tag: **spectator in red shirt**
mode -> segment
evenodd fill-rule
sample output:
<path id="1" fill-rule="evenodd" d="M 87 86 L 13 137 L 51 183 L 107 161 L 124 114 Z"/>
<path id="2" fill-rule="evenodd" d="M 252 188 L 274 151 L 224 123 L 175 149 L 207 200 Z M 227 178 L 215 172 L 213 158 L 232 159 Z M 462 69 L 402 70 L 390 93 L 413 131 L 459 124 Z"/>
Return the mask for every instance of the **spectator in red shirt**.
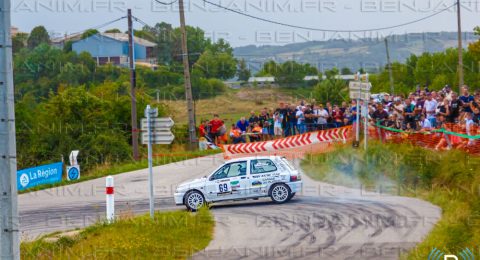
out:
<path id="1" fill-rule="evenodd" d="M 210 128 L 210 135 L 215 139 L 219 139 L 216 137 L 219 137 L 225 135 L 226 131 L 223 120 L 220 119 L 218 114 L 214 114 L 214 118 L 209 122 Z"/>
<path id="2" fill-rule="evenodd" d="M 202 121 L 199 127 L 199 133 L 200 137 L 205 137 L 207 134 L 208 128 L 207 130 L 208 126 L 208 121 L 206 120 L 202 120 Z"/>
<path id="3" fill-rule="evenodd" d="M 338 105 L 334 105 L 332 112 L 332 117 L 336 128 L 337 127 L 342 127 L 343 125 L 343 121 L 344 115 L 340 108 L 339 110 L 339 108 Z"/>
<path id="4" fill-rule="evenodd" d="M 200 125 L 198 129 L 199 131 L 199 137 L 202 138 L 202 137 L 206 139 L 209 142 L 213 143 L 214 140 L 210 133 L 210 129 L 209 120 L 202 120 Z"/>

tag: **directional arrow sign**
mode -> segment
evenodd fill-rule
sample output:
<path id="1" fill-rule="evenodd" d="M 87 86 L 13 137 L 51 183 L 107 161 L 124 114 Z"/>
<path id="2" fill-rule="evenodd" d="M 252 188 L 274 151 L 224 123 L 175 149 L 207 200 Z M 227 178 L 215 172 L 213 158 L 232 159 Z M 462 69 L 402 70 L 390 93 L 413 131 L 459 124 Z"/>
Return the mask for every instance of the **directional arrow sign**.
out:
<path id="1" fill-rule="evenodd" d="M 366 92 L 350 92 L 350 98 L 353 99 L 370 100 L 370 93 Z"/>
<path id="2" fill-rule="evenodd" d="M 351 92 L 355 91 L 359 91 L 366 92 L 370 91 L 371 87 L 372 87 L 371 83 L 367 82 L 369 83 L 359 82 L 351 81 L 349 84 L 349 88 Z"/>
<path id="3" fill-rule="evenodd" d="M 152 131 L 151 136 L 152 144 L 171 144 L 173 141 L 175 137 L 174 136 L 170 131 Z M 149 136 L 149 134 L 144 132 L 143 134 L 142 132 L 142 144 L 148 144 Z"/>
<path id="4" fill-rule="evenodd" d="M 164 130 L 168 130 L 173 127 L 174 123 L 174 122 L 170 117 L 166 117 L 164 118 L 151 118 L 151 128 L 155 130 L 161 129 Z M 148 131 L 148 120 L 145 118 L 144 117 L 141 121 L 141 130 L 144 131 Z"/>

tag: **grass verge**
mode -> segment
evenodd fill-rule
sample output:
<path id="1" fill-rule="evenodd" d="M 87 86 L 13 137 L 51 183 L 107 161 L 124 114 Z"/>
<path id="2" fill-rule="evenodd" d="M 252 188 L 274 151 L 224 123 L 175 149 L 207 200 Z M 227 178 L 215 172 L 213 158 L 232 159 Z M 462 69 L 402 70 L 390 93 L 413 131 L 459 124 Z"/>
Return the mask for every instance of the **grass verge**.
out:
<path id="1" fill-rule="evenodd" d="M 21 243 L 21 259 L 28 259 L 156 259 L 187 259 L 196 252 L 205 248 L 209 243 L 213 236 L 214 220 L 209 210 L 205 208 L 197 213 L 192 213 L 185 211 L 163 212 L 157 212 L 153 221 L 148 215 L 136 217 L 129 217 L 121 219 L 112 224 L 99 223 L 84 230 L 72 237 L 61 237 L 54 242 L 48 242 L 47 236 L 32 242 Z"/>
<path id="2" fill-rule="evenodd" d="M 441 207 L 443 211 L 442 219 L 435 226 L 431 233 L 405 257 L 409 259 L 426 259 L 433 248 L 437 248 L 446 253 L 457 254 L 466 248 L 470 248 L 479 258 L 480 230 L 480 158 L 458 151 L 436 152 L 406 144 L 384 144 L 372 142 L 367 152 L 349 147 L 340 147 L 332 153 L 308 156 L 302 163 L 302 167 L 307 174 L 314 179 L 336 184 L 357 187 L 361 184 L 378 189 L 387 190 L 398 195 L 417 197 L 428 201 Z"/>
<path id="3" fill-rule="evenodd" d="M 143 169 L 148 168 L 148 160 L 144 159 L 140 161 L 127 162 L 115 165 L 101 165 L 89 171 L 82 174 L 80 180 L 74 181 L 69 181 L 64 179 L 60 182 L 53 184 L 40 185 L 26 190 L 19 191 L 19 195 L 20 194 L 62 186 L 73 184 L 107 176 Z M 181 161 L 221 153 L 221 150 L 206 150 L 202 151 L 185 152 L 174 154 L 166 154 L 163 156 L 153 157 L 153 165 L 158 166 Z"/>

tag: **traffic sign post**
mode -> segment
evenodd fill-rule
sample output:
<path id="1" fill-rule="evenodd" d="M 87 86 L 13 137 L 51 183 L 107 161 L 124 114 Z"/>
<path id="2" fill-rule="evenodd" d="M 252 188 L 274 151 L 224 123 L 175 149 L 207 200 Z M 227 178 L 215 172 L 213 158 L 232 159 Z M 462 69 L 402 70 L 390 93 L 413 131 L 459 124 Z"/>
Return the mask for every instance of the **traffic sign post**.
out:
<path id="1" fill-rule="evenodd" d="M 365 109 L 364 124 L 364 147 L 365 151 L 367 151 L 368 139 L 368 104 L 370 97 L 367 98 L 369 99 L 365 99 L 364 102 Z M 370 74 L 366 73 L 366 88 L 368 88 L 368 97 L 370 94 L 371 84 L 369 81 L 369 75 Z"/>
<path id="2" fill-rule="evenodd" d="M 356 137 L 355 142 L 353 146 L 356 148 L 359 146 L 359 138 L 360 130 L 359 126 L 360 116 L 360 99 L 361 95 L 360 95 L 356 97 L 350 97 L 356 99 Z M 360 72 L 357 72 L 356 79 L 356 80 L 360 80 Z M 352 95 L 352 91 L 349 92 L 351 92 L 350 95 Z"/>
<path id="3" fill-rule="evenodd" d="M 365 151 L 367 148 L 368 124 L 368 102 L 370 99 L 370 90 L 372 86 L 368 79 L 368 72 L 365 76 L 366 82 L 362 82 L 360 73 L 357 73 L 356 80 L 349 83 L 350 99 L 356 99 L 357 104 L 356 105 L 357 114 L 356 115 L 356 139 L 353 147 L 358 147 L 360 138 L 360 106 L 359 104 L 362 99 L 364 102 L 364 107 L 361 109 L 366 112 L 364 116 L 364 125 Z"/>
<path id="4" fill-rule="evenodd" d="M 158 112 L 157 108 L 153 109 L 148 104 L 145 111 L 145 118 L 141 120 L 142 140 L 142 144 L 146 144 L 148 147 L 148 161 L 149 173 L 150 215 L 153 220 L 154 216 L 154 196 L 153 175 L 152 144 L 170 144 L 174 141 L 174 136 L 170 129 L 174 126 L 174 121 L 170 118 L 158 118 Z"/>

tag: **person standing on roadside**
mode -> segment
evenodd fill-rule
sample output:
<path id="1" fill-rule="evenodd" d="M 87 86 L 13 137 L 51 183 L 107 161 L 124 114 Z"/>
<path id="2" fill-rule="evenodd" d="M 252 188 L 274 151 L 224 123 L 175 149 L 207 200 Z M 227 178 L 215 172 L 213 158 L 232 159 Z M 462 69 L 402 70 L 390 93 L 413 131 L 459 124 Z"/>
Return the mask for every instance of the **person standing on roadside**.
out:
<path id="1" fill-rule="evenodd" d="M 389 116 L 387 110 L 386 112 L 382 103 L 378 103 L 376 107 L 376 110 L 373 112 L 372 117 L 376 124 L 378 124 L 385 125 L 387 120 L 388 120 Z"/>
<path id="2" fill-rule="evenodd" d="M 236 124 L 237 128 L 240 129 L 243 134 L 247 132 L 249 127 L 249 122 L 247 121 L 245 117 L 241 117 L 241 118 Z"/>
<path id="3" fill-rule="evenodd" d="M 473 96 L 469 94 L 469 89 L 467 85 L 465 85 L 462 88 L 463 95 L 460 97 L 460 101 L 462 102 L 463 111 L 467 113 L 472 113 L 471 104 L 474 100 L 474 98 Z"/>
<path id="4" fill-rule="evenodd" d="M 218 144 L 220 140 L 219 136 L 220 137 L 226 133 L 226 131 L 227 130 L 223 131 L 224 126 L 225 128 L 223 120 L 220 119 L 218 114 L 214 114 L 214 118 L 209 122 L 210 128 L 210 134 L 214 140 L 216 144 Z"/>
<path id="5" fill-rule="evenodd" d="M 233 144 L 244 143 L 245 143 L 245 139 L 243 135 L 242 136 L 242 131 L 234 124 L 232 124 L 230 132 L 230 137 L 232 140 Z"/>
<path id="6" fill-rule="evenodd" d="M 336 128 L 341 127 L 343 126 L 344 120 L 343 122 L 344 115 L 340 108 L 339 109 L 338 105 L 334 105 L 332 112 L 333 123 L 334 123 Z"/>
<path id="7" fill-rule="evenodd" d="M 312 132 L 310 131 L 314 131 L 315 127 L 314 120 L 315 120 L 315 116 L 313 110 L 313 105 L 308 105 L 304 107 L 305 126 L 305 131 Z"/>
<path id="8" fill-rule="evenodd" d="M 447 117 L 447 122 L 450 123 L 454 123 L 458 122 L 458 118 L 460 114 L 460 110 L 461 110 L 463 104 L 461 100 L 458 99 L 458 97 L 457 93 L 453 92 L 452 95 L 452 100 L 450 101 L 449 114 Z"/>
<path id="9" fill-rule="evenodd" d="M 405 121 L 404 129 L 416 129 L 417 124 L 415 122 L 415 105 L 413 104 L 412 103 L 411 99 L 407 98 L 406 100 L 405 98 L 405 107 L 403 110 L 403 117 Z"/>
<path id="10" fill-rule="evenodd" d="M 290 106 L 287 110 L 286 118 L 287 122 L 285 132 L 285 137 L 286 137 L 297 134 L 296 133 L 296 127 L 297 121 L 296 114 L 296 110 L 294 106 Z"/>
<path id="11" fill-rule="evenodd" d="M 327 121 L 329 117 L 328 111 L 324 109 L 323 104 L 320 104 L 318 108 L 318 118 L 317 122 L 318 126 L 318 130 L 326 130 L 328 127 L 328 123 Z"/>
<path id="12" fill-rule="evenodd" d="M 252 131 L 254 126 L 257 123 L 259 123 L 259 117 L 256 115 L 254 111 L 251 111 L 250 116 L 248 120 L 249 125 L 251 129 Z"/>
<path id="13" fill-rule="evenodd" d="M 306 111 L 306 108 L 300 106 L 298 109 L 297 113 L 296 111 L 297 127 L 299 134 L 302 134 L 306 132 L 305 120 L 305 116 L 304 112 Z"/>
<path id="14" fill-rule="evenodd" d="M 436 117 L 435 115 L 437 107 L 437 102 L 434 98 L 433 100 L 433 96 L 431 93 L 427 93 L 427 98 L 424 103 L 423 113 L 425 113 L 426 117 L 430 122 L 432 127 L 434 128 L 436 125 Z"/>

